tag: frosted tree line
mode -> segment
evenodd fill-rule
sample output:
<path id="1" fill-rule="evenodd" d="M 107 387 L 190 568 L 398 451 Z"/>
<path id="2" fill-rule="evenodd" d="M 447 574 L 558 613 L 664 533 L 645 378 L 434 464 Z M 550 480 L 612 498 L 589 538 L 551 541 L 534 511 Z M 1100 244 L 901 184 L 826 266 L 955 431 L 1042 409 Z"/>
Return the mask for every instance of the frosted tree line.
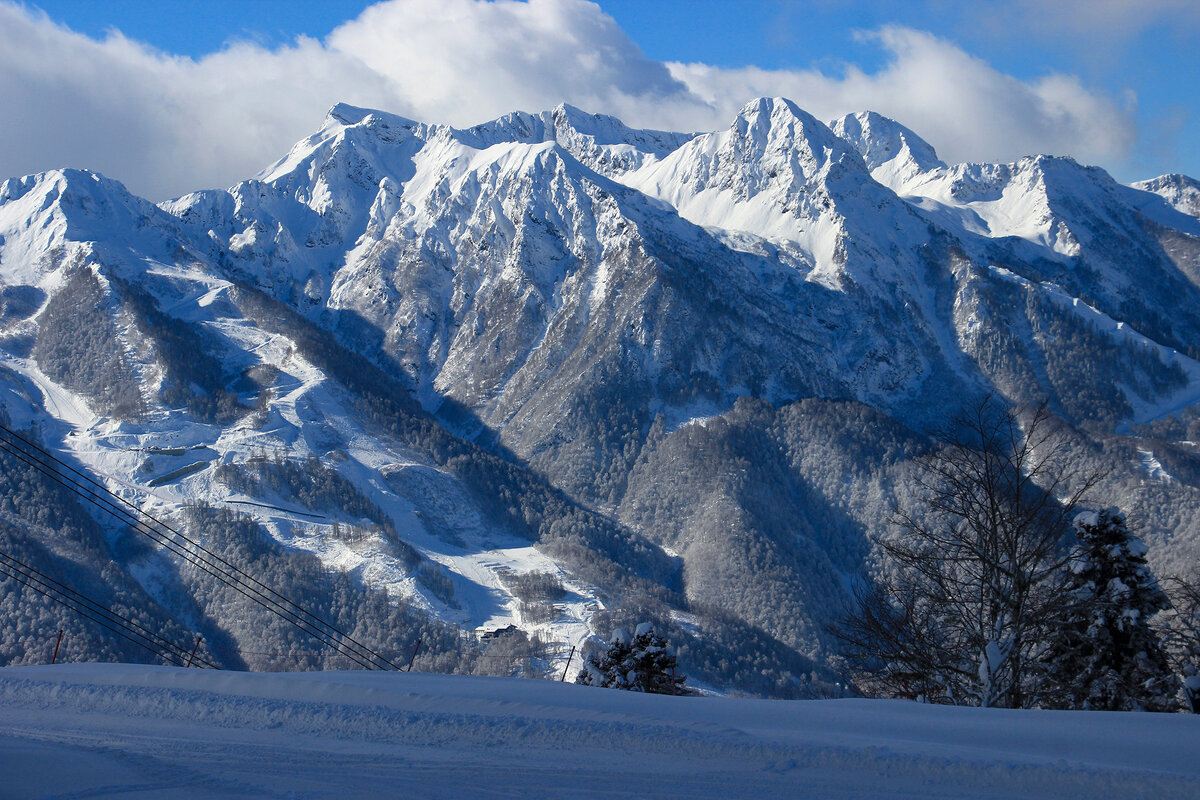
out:
<path id="1" fill-rule="evenodd" d="M 1063 429 L 1045 407 L 1022 414 L 987 398 L 959 416 L 939 440 L 937 449 L 920 459 L 913 501 L 895 510 L 884 533 L 877 536 L 872 580 L 856 592 L 856 608 L 831 630 L 843 642 L 845 662 L 857 686 L 866 694 L 986 707 L 1172 711 L 1184 706 L 1194 711 L 1200 682 L 1200 593 L 1194 576 L 1173 578 L 1160 584 L 1147 563 L 1145 546 L 1117 508 L 1084 509 L 1104 474 L 1076 464 Z"/>

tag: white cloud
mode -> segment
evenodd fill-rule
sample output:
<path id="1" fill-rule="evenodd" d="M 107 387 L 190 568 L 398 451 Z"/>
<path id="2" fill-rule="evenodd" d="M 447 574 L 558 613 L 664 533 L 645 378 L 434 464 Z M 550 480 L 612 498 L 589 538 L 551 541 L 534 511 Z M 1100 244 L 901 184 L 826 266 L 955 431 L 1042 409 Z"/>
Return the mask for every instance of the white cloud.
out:
<path id="1" fill-rule="evenodd" d="M 869 35 L 891 55 L 885 68 L 869 74 L 849 65 L 840 76 L 807 70 L 720 69 L 698 64 L 665 64 L 646 58 L 620 27 L 595 4 L 581 0 L 392 0 L 371 7 L 320 42 L 306 38 L 276 49 L 244 42 L 197 60 L 172 56 L 114 34 L 100 41 L 75 33 L 21 7 L 0 3 L 0 174 L 20 174 L 62 166 L 88 167 L 125 181 L 132 190 L 157 200 L 198 187 L 226 185 L 257 172 L 318 126 L 324 110 L 340 100 L 427 120 L 467 126 L 515 109 L 538 110 L 566 101 L 589 110 L 614 114 L 634 125 L 693 130 L 723 128 L 745 101 L 760 95 L 786 95 L 823 119 L 868 107 L 896 118 L 930 140 L 948 160 L 1010 159 L 1031 152 L 1067 153 L 1103 164 L 1126 156 L 1136 137 L 1129 110 L 1068 76 L 1050 76 L 1030 84 L 1003 74 L 944 40 L 907 28 L 887 28 Z"/>
<path id="2" fill-rule="evenodd" d="M 1029 84 L 1002 73 L 946 41 L 912 29 L 892 26 L 863 36 L 879 43 L 892 56 L 885 67 L 871 75 L 851 65 L 838 77 L 815 71 L 768 71 L 752 68 L 728 70 L 699 65 L 672 64 L 672 73 L 708 102 L 728 113 L 732 100 L 769 94 L 787 96 L 821 119 L 829 119 L 866 108 L 899 120 L 929 141 L 946 161 L 988 160 L 1005 161 L 1036 153 L 1071 155 L 1083 161 L 1106 163 L 1125 157 L 1137 139 L 1130 111 L 1104 95 L 1088 90 L 1073 76 L 1051 75 Z"/>
<path id="3" fill-rule="evenodd" d="M 158 199 L 203 186 L 223 185 L 255 173 L 319 124 L 322 111 L 341 98 L 349 87 L 363 102 L 389 106 L 395 99 L 381 77 L 357 62 L 308 39 L 271 52 L 250 44 L 236 45 L 199 61 L 165 55 L 117 35 L 97 42 L 12 6 L 0 5 L 0 155 L 0 174 L 11 175 L 67 166 L 93 169 L 126 182 L 133 191 Z"/>
<path id="4" fill-rule="evenodd" d="M 334 30 L 327 43 L 331 51 L 352 54 L 374 72 L 385 77 L 393 89 L 425 118 L 460 125 L 473 124 L 518 109 L 537 111 L 567 101 L 585 108 L 631 110 L 644 103 L 686 95 L 686 88 L 674 80 L 664 64 L 647 59 L 615 22 L 592 3 L 571 0 L 547 0 L 479 2 L 475 0 L 395 0 L 368 8 L 360 17 Z"/>

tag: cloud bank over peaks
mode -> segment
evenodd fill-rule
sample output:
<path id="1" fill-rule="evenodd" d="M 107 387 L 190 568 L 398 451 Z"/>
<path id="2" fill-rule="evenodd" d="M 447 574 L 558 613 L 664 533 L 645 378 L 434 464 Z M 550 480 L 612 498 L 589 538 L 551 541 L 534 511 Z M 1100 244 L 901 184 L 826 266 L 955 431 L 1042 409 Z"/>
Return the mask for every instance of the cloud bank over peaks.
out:
<path id="1" fill-rule="evenodd" d="M 352 54 L 374 73 L 384 78 L 392 89 L 422 120 L 470 126 L 515 110 L 540 111 L 566 102 L 591 111 L 638 113 L 660 101 L 696 103 L 663 63 L 648 59 L 622 29 L 594 3 L 571 0 L 531 0 L 527 2 L 463 0 L 393 0 L 367 8 L 360 17 L 337 28 L 326 41 L 330 51 Z"/>
<path id="2" fill-rule="evenodd" d="M 862 110 L 872 110 L 901 122 L 932 144 L 945 161 L 1011 161 L 1030 154 L 1070 155 L 1084 162 L 1105 164 L 1124 159 L 1138 141 L 1132 117 L 1131 98 L 1123 105 L 1088 89 L 1075 76 L 1051 75 L 1027 83 L 998 71 L 945 40 L 909 28 L 890 26 L 858 36 L 878 43 L 891 55 L 885 67 L 871 75 L 850 64 L 842 76 L 832 77 L 815 70 L 718 69 L 701 64 L 671 64 L 672 74 L 710 105 L 727 109 L 732 98 L 771 94 L 787 96 L 818 118 L 831 119 Z"/>
<path id="3" fill-rule="evenodd" d="M 872 74 L 848 64 L 838 76 L 814 70 L 725 69 L 701 64 L 668 64 L 647 58 L 626 32 L 596 4 L 582 0 L 391 0 L 373 5 L 320 41 L 305 37 L 277 49 L 240 41 L 198 60 L 166 54 L 114 32 L 101 41 L 75 33 L 22 6 L 0 3 L 0 137 L 0 175 L 14 175 L 67 166 L 90 168 L 125 182 L 133 192 L 158 200 L 203 187 L 225 186 L 256 173 L 317 127 L 325 111 L 338 101 L 385 110 L 429 122 L 469 126 L 517 109 L 537 111 L 567 102 L 592 112 L 613 114 L 633 126 L 696 131 L 725 128 L 746 101 L 758 96 L 785 96 L 823 120 L 867 108 L 897 119 L 931 142 L 945 160 L 1010 160 L 1036 152 L 1072 155 L 1083 161 L 1110 164 L 1126 157 L 1138 139 L 1129 106 L 1088 88 L 1073 76 L 1051 75 L 1029 83 L 1000 72 L 947 41 L 910 28 L 888 27 L 864 35 L 888 53 L 887 65 Z"/>

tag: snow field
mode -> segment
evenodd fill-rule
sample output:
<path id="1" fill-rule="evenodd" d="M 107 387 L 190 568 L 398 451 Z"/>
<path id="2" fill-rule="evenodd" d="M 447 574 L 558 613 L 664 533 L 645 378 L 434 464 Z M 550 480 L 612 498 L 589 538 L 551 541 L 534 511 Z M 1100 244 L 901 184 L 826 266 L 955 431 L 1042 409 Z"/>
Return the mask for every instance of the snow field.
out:
<path id="1" fill-rule="evenodd" d="M 427 532 L 411 503 L 387 488 L 382 477 L 386 471 L 412 464 L 352 422 L 339 397 L 329 390 L 325 374 L 290 349 L 287 338 L 260 330 L 239 319 L 219 318 L 207 324 L 217 333 L 237 342 L 239 351 L 255 354 L 280 367 L 268 423 L 259 431 L 242 424 L 228 428 L 191 422 L 176 413 L 155 413 L 139 424 L 105 421 L 95 416 L 86 400 L 45 377 L 33 359 L 5 355 L 1 362 L 22 376 L 67 433 L 62 439 L 70 455 L 108 483 L 109 488 L 161 518 L 169 517 L 188 499 L 230 504 L 236 510 L 254 515 L 279 542 L 315 554 L 328 568 L 353 574 L 361 582 L 410 600 L 415 606 L 467 629 L 498 629 L 513 623 L 554 643 L 561 652 L 552 665 L 559 673 L 572 646 L 580 647 L 592 633 L 586 619 L 602 607 L 590 587 L 567 585 L 568 595 L 554 605 L 561 612 L 550 621 L 533 625 L 520 619 L 519 604 L 500 580 L 502 575 L 546 570 L 563 576 L 556 564 L 524 541 L 488 530 L 480 521 L 465 526 L 462 544 L 446 542 Z M 245 497 L 214 481 L 211 466 L 186 475 L 174 472 L 199 460 L 189 456 L 200 449 L 211 464 L 244 462 L 257 451 L 282 451 L 291 459 L 341 448 L 350 456 L 338 469 L 393 520 L 399 537 L 417 548 L 426 558 L 445 569 L 454 583 L 456 607 L 448 606 L 424 589 L 395 557 L 377 547 L 355 547 L 326 534 L 333 520 L 307 512 L 290 499 Z M 159 300 L 180 317 L 205 317 L 199 309 L 213 304 L 231 284 L 198 271 L 147 262 L 148 271 L 171 278 L 181 294 Z M 157 564 L 147 563 L 130 566 L 154 595 Z M 154 471 L 145 475 L 137 470 L 148 454 L 157 462 Z M 187 452 L 182 458 L 160 452 L 168 448 Z"/>
<path id="2" fill-rule="evenodd" d="M 1191 798 L 1200 784 L 1200 718 L 1182 715 L 980 710 L 869 700 L 785 701 L 651 696 L 543 681 L 386 673 L 235 673 L 115 664 L 84 664 L 0 669 L 0 768 L 4 797 L 364 797 L 565 797 L 1080 798 Z"/>

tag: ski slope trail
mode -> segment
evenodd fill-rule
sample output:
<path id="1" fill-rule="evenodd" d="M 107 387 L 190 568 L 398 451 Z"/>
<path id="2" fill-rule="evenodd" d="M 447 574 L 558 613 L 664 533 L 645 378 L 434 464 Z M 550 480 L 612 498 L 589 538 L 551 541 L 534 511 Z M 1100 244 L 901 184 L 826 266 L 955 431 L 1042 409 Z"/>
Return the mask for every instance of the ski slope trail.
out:
<path id="1" fill-rule="evenodd" d="M 0 669 L 0 765 L 5 797 L 239 798 L 254 797 L 646 797 L 999 798 L 1194 798 L 1199 779 L 1200 719 L 1188 715 L 983 710 L 864 700 L 788 701 L 650 696 L 543 681 L 413 674 L 345 672 L 272 674 L 218 672 L 132 665 L 80 665 Z"/>

